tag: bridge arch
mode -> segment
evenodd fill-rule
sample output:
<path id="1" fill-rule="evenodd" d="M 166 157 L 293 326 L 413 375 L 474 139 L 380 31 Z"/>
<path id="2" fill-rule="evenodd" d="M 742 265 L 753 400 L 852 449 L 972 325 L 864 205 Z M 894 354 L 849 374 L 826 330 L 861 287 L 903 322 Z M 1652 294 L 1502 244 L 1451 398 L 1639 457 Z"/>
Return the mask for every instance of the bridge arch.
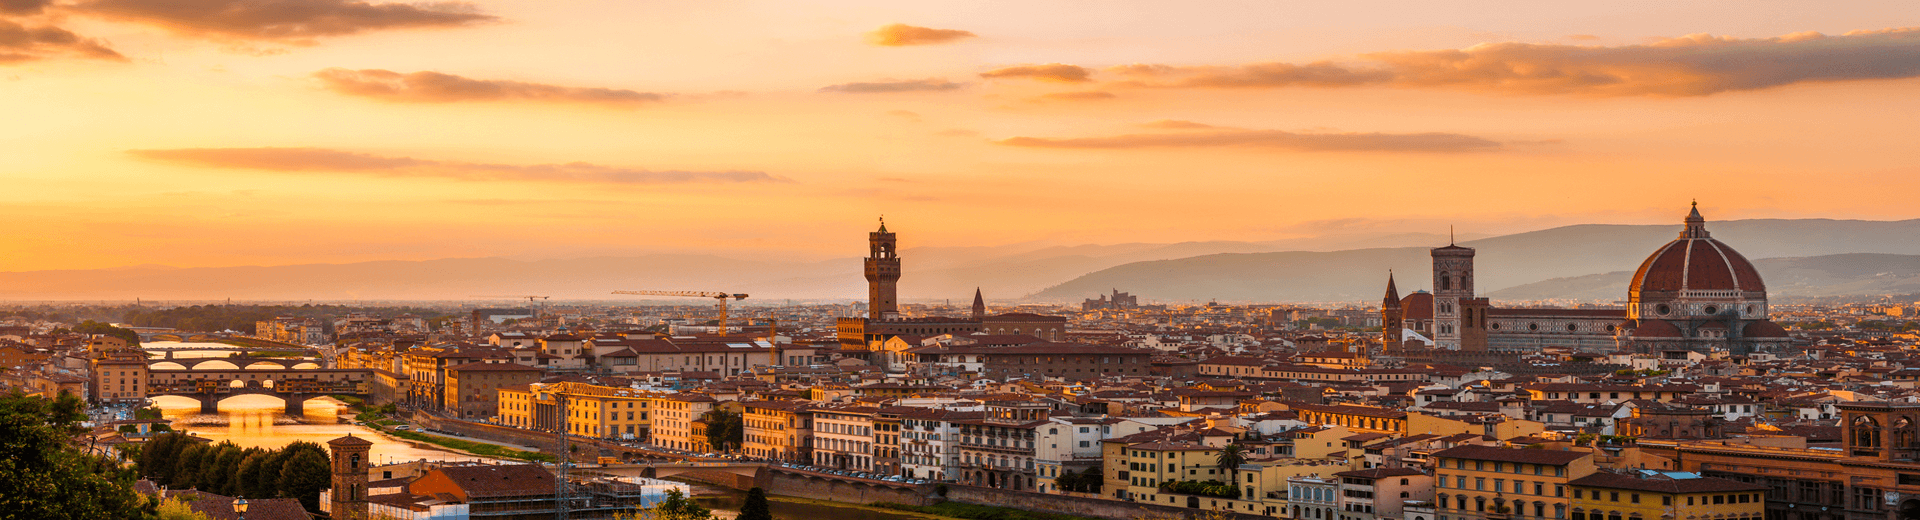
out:
<path id="1" fill-rule="evenodd" d="M 178 362 L 170 361 L 162 361 L 149 364 L 149 370 L 186 370 L 187 367 Z"/>
<path id="2" fill-rule="evenodd" d="M 189 369 L 196 370 L 238 370 L 241 368 L 234 363 L 221 358 L 206 358 L 197 362 L 193 362 Z"/>
<path id="3" fill-rule="evenodd" d="M 282 363 L 271 361 L 253 361 L 244 368 L 246 370 L 282 370 L 287 368 Z"/>
<path id="4" fill-rule="evenodd" d="M 291 369 L 299 370 L 316 369 L 321 368 L 318 363 L 311 361 L 303 361 L 292 366 Z"/>

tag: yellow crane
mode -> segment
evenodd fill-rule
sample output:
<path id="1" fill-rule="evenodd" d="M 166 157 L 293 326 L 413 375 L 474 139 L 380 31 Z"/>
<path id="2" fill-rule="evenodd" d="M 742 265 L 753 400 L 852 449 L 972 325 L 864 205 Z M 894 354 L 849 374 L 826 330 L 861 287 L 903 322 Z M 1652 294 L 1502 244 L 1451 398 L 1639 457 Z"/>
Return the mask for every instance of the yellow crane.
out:
<path id="1" fill-rule="evenodd" d="M 663 291 L 641 290 L 627 291 L 613 291 L 614 294 L 660 296 L 694 297 L 713 298 L 719 301 L 720 314 L 718 322 L 720 334 L 724 335 L 727 331 L 728 309 L 729 297 L 733 300 L 742 300 L 748 297 L 748 294 L 720 292 L 688 291 Z"/>

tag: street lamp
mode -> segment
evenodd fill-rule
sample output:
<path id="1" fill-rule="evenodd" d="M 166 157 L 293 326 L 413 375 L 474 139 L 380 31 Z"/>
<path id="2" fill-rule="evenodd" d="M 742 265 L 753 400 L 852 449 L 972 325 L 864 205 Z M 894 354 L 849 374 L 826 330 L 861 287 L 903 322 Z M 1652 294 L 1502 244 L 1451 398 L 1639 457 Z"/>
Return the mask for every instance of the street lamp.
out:
<path id="1" fill-rule="evenodd" d="M 244 516 L 250 506 L 245 498 L 237 498 L 232 505 L 233 510 L 240 519 L 244 520 Z"/>

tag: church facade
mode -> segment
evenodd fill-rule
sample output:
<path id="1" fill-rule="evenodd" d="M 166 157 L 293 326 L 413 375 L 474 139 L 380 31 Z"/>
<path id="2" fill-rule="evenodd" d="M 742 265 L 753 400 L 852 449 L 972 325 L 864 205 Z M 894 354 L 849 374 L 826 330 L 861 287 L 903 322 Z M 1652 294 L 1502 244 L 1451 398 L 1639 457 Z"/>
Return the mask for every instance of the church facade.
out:
<path id="1" fill-rule="evenodd" d="M 1696 206 L 1686 218 L 1679 237 L 1654 251 L 1641 265 L 1631 281 L 1626 309 L 1495 308 L 1473 292 L 1474 249 L 1455 245 L 1433 249 L 1433 293 L 1418 291 L 1400 298 L 1391 274 L 1382 308 L 1383 323 L 1400 325 L 1383 327 L 1382 342 L 1387 354 L 1417 359 L 1445 357 L 1486 361 L 1555 347 L 1597 353 L 1622 351 L 1653 354 L 1667 351 L 1724 352 L 1739 355 L 1783 350 L 1791 345 L 1784 329 L 1768 320 L 1767 294 L 1756 268 L 1731 247 L 1711 237 Z M 1403 340 L 1414 335 L 1431 339 L 1431 347 L 1416 340 Z"/>

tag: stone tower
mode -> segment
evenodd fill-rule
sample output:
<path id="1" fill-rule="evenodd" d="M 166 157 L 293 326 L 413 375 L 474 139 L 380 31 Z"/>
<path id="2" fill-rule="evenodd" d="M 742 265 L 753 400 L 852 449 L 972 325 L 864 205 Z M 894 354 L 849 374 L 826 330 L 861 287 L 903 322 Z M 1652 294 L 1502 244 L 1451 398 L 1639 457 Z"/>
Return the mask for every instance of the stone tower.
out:
<path id="1" fill-rule="evenodd" d="M 1382 319 L 1382 352 L 1392 356 L 1401 350 L 1400 343 L 1404 319 L 1404 314 L 1393 276 L 1390 270 L 1388 284 L 1381 307 Z"/>
<path id="2" fill-rule="evenodd" d="M 897 254 L 895 235 L 887 230 L 882 219 L 878 231 L 870 233 L 870 256 L 865 259 L 865 276 L 869 283 L 869 319 L 880 320 L 897 318 L 898 313 L 897 290 L 897 282 L 901 275 L 900 259 Z"/>
<path id="3" fill-rule="evenodd" d="M 984 318 L 986 314 L 986 308 L 981 290 L 977 287 L 972 306 L 972 319 L 979 320 Z"/>
<path id="4" fill-rule="evenodd" d="M 1473 285 L 1474 249 L 1451 244 L 1446 247 L 1431 249 L 1433 271 L 1434 335 L 1437 348 L 1452 350 L 1462 349 L 1463 303 L 1468 303 L 1475 299 Z"/>
<path id="5" fill-rule="evenodd" d="M 368 455 L 373 442 L 349 435 L 345 437 L 334 439 L 327 443 L 331 452 L 332 476 L 330 514 L 334 520 L 361 520 L 369 517 L 366 491 L 368 480 Z"/>

